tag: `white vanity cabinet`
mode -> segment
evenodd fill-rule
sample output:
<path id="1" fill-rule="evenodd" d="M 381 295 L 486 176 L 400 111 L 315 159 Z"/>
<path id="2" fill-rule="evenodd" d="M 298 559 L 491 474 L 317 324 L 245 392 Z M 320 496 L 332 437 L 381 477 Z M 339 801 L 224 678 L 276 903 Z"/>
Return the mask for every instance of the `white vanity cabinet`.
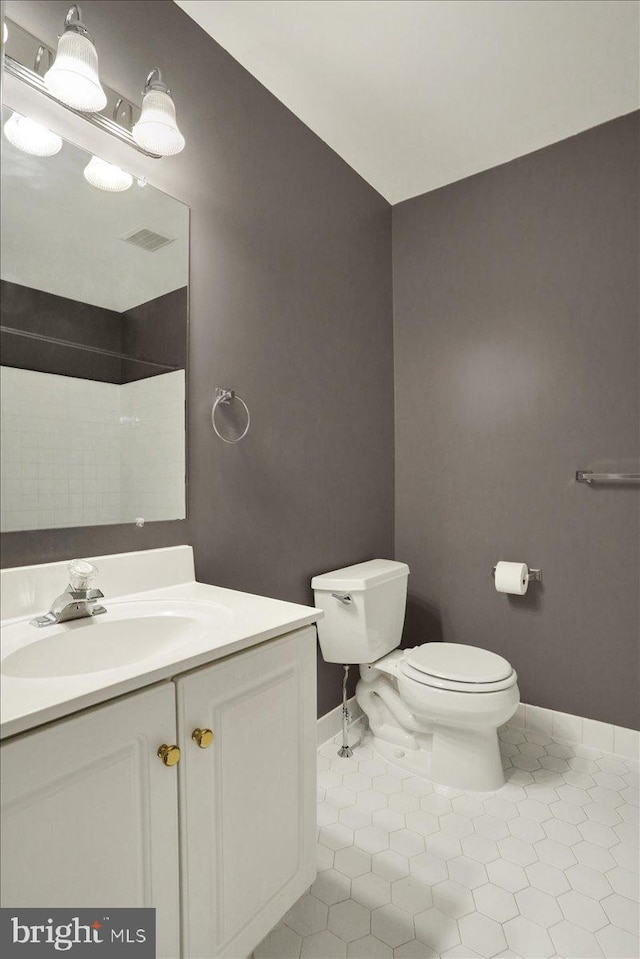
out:
<path id="1" fill-rule="evenodd" d="M 316 785 L 316 652 L 315 629 L 310 627 L 177 679 L 178 737 L 185 750 L 179 769 L 182 856 L 183 954 L 189 957 L 246 957 L 312 883 L 315 875 Z M 192 737 L 194 729 L 212 730 L 214 741 L 203 750 Z"/>
<path id="2" fill-rule="evenodd" d="M 156 756 L 159 745 L 176 743 L 174 686 L 167 682 L 7 741 L 0 750 L 2 803 L 1 872 L 3 907 L 156 907 L 158 956 L 174 959 L 179 955 L 179 899 L 177 778 L 175 769 L 167 769 Z"/>
<path id="3" fill-rule="evenodd" d="M 154 686 L 6 741 L 2 748 L 2 906 L 155 906 L 158 957 L 194 959 L 246 957 L 312 882 L 315 874 L 315 803 L 316 647 L 315 628 L 308 626 Z M 167 767 L 157 753 L 161 745 L 178 745 L 182 753 L 178 765 Z M 213 731 L 213 741 L 199 745 L 192 736 L 196 729 Z"/>

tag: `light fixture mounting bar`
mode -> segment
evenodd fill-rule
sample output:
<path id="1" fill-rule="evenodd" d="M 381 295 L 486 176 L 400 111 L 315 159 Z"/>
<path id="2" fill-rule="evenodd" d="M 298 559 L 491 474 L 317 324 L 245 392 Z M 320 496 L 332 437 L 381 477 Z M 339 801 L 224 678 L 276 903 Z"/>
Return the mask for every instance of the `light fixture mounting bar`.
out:
<path id="1" fill-rule="evenodd" d="M 48 91 L 41 76 L 17 61 L 5 53 L 4 58 L 4 66 L 7 74 L 36 90 L 60 106 L 131 147 L 141 154 L 156 159 L 160 159 L 160 155 L 149 151 L 140 146 L 133 138 L 130 132 L 106 116 L 99 113 L 88 113 L 80 111 L 63 103 Z"/>

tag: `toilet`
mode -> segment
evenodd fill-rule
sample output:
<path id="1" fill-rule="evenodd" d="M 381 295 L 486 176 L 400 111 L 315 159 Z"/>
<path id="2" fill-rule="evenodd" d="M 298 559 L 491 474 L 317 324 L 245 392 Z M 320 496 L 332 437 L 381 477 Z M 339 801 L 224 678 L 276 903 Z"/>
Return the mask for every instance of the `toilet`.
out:
<path id="1" fill-rule="evenodd" d="M 375 749 L 387 760 L 438 783 L 463 790 L 495 791 L 505 784 L 498 739 L 497 729 L 513 716 L 520 700 L 516 673 L 505 658 L 481 648 L 455 643 L 428 643 L 408 649 L 399 650 L 405 613 L 409 568 L 405 563 L 376 559 L 316 576 L 312 580 L 316 606 L 325 614 L 317 625 L 320 645 L 324 661 L 360 665 L 360 679 L 356 688 L 356 699 L 368 719 Z"/>

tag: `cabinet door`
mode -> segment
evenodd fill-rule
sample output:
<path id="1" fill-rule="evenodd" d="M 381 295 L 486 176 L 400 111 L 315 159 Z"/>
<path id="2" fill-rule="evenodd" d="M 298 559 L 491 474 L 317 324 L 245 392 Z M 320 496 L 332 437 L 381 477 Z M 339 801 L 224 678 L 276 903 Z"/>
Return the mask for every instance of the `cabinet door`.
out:
<path id="1" fill-rule="evenodd" d="M 159 745 L 176 743 L 174 684 L 168 683 L 94 709 L 8 741 L 1 749 L 2 777 L 2 905 L 18 907 L 156 907 L 158 956 L 174 959 L 179 955 L 178 838 L 177 813 L 177 769 L 165 767 L 156 755 Z"/>
<path id="2" fill-rule="evenodd" d="M 316 709 L 316 628 L 308 627 L 178 678 L 178 730 L 185 751 L 179 774 L 183 897 L 183 956 L 188 957 L 223 957 L 229 959 L 245 958 L 308 887 L 315 877 Z M 193 729 L 206 727 L 214 731 L 214 742 L 204 750 L 192 740 Z"/>

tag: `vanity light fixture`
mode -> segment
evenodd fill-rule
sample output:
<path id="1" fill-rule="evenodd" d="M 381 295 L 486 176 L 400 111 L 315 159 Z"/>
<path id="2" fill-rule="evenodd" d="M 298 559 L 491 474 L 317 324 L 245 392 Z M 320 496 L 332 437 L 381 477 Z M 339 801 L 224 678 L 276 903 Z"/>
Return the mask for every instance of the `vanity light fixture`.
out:
<path id="1" fill-rule="evenodd" d="M 124 192 L 132 186 L 133 180 L 132 175 L 94 155 L 83 171 L 84 178 L 94 187 L 107 192 Z"/>
<path id="2" fill-rule="evenodd" d="M 175 105 L 171 96 L 171 92 L 162 80 L 161 71 L 156 68 L 148 76 L 144 86 L 141 116 L 132 129 L 132 137 L 138 145 L 149 152 L 162 156 L 174 155 L 184 150 L 185 140 L 177 125 Z"/>
<path id="3" fill-rule="evenodd" d="M 93 39 L 82 22 L 80 7 L 75 4 L 70 7 L 65 19 L 65 29 L 59 40 L 55 61 L 44 77 L 44 83 L 49 93 L 64 104 L 82 112 L 94 113 L 101 110 L 107 105 L 107 97 L 100 83 L 98 72 L 98 58 Z"/>
<path id="4" fill-rule="evenodd" d="M 55 155 L 61 150 L 63 142 L 61 137 L 44 126 L 14 111 L 4 125 L 4 134 L 11 144 L 23 152 L 40 157 L 47 157 Z"/>

